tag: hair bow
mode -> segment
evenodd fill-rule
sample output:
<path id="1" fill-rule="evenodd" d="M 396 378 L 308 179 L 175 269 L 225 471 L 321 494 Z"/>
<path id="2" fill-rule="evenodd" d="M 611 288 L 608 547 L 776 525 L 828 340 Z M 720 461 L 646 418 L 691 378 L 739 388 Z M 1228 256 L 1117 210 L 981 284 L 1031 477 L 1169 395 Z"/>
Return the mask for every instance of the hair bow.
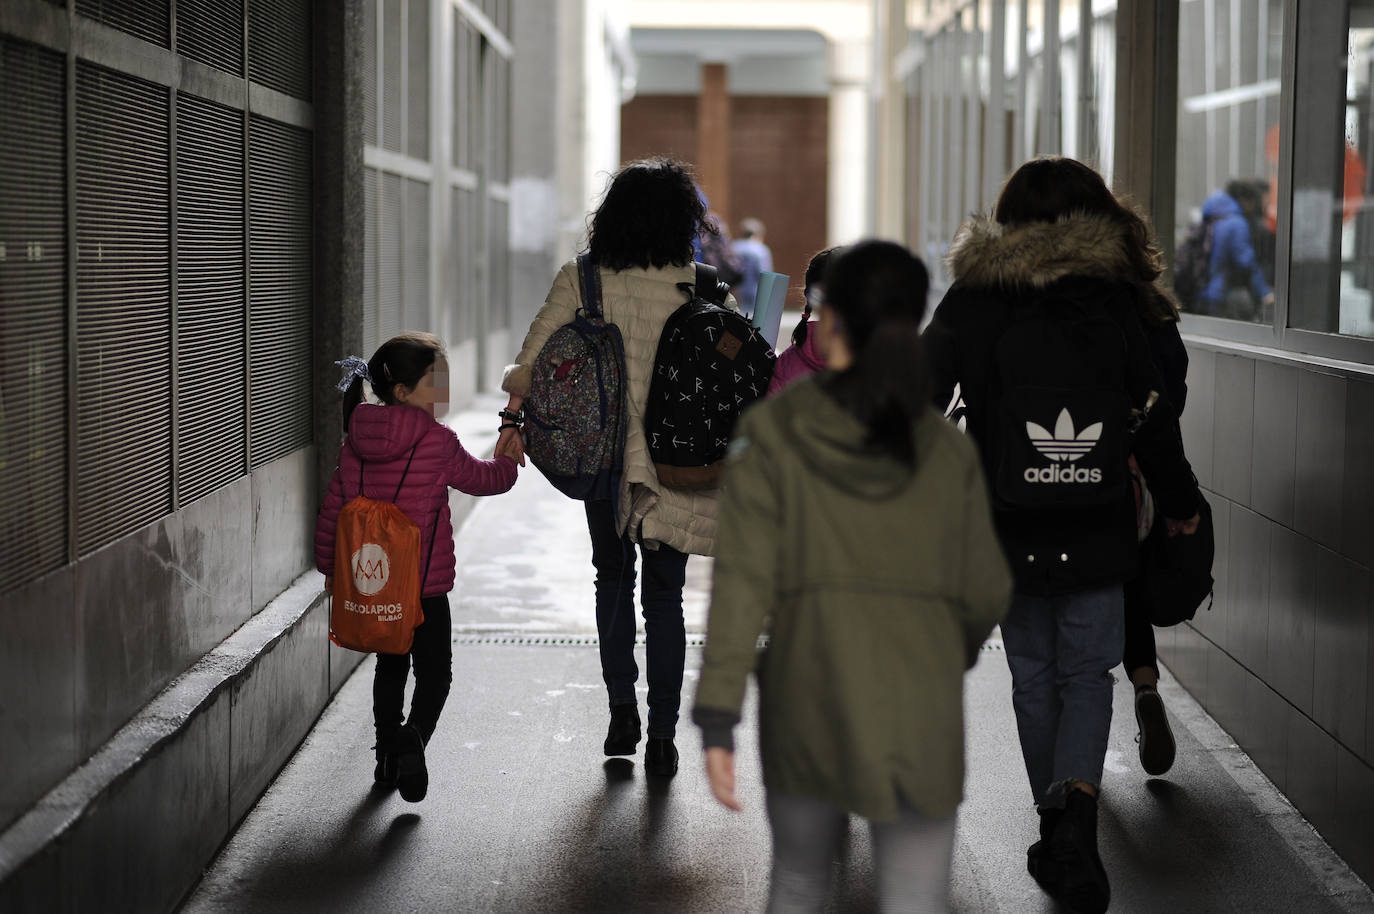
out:
<path id="1" fill-rule="evenodd" d="M 334 364 L 344 369 L 344 374 L 337 386 L 340 391 L 346 391 L 356 379 L 361 378 L 368 381 L 372 380 L 367 362 L 359 357 L 351 355 L 342 360 L 335 361 Z"/>

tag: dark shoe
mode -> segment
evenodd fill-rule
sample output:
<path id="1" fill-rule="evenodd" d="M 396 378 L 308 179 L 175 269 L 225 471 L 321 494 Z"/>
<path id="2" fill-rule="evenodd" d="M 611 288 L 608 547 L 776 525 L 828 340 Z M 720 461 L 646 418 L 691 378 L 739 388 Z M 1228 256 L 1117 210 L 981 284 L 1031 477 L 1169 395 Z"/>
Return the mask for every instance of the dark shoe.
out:
<path id="1" fill-rule="evenodd" d="M 1048 840 L 1048 856 L 1059 869 L 1057 884 L 1051 894 L 1073 914 L 1104 914 L 1110 902 L 1110 886 L 1097 847 L 1097 798 L 1081 790 L 1071 789 L 1067 794 L 1063 813 L 1055 824 Z"/>
<path id="2" fill-rule="evenodd" d="M 409 802 L 418 802 L 424 799 L 427 793 L 428 777 L 424 755 L 424 742 L 418 730 L 412 725 L 406 725 L 400 729 L 396 744 L 397 787 L 402 798 Z"/>
<path id="3" fill-rule="evenodd" d="M 1176 747 L 1161 698 L 1155 688 L 1147 686 L 1137 689 L 1135 697 L 1135 713 L 1139 729 L 1138 740 L 1140 761 L 1146 773 L 1153 776 L 1163 775 L 1170 769 L 1175 759 Z"/>
<path id="4" fill-rule="evenodd" d="M 374 769 L 374 780 L 377 785 L 388 788 L 395 788 L 397 780 L 397 761 L 395 755 L 388 750 L 384 749 L 380 741 L 376 747 L 376 765 Z"/>
<path id="5" fill-rule="evenodd" d="M 610 723 L 604 745 L 604 754 L 608 756 L 634 755 L 636 747 L 641 738 L 641 723 L 636 704 L 617 704 L 610 707 Z"/>
<path id="6" fill-rule="evenodd" d="M 1049 808 L 1038 809 L 1040 839 L 1029 847 L 1027 853 L 1027 871 L 1048 894 L 1055 895 L 1062 880 L 1062 870 L 1049 853 L 1049 843 L 1056 824 L 1063 813 L 1063 809 Z"/>
<path id="7" fill-rule="evenodd" d="M 672 738 L 649 738 L 647 743 L 644 763 L 647 774 L 662 777 L 672 777 L 677 773 L 679 757 Z"/>

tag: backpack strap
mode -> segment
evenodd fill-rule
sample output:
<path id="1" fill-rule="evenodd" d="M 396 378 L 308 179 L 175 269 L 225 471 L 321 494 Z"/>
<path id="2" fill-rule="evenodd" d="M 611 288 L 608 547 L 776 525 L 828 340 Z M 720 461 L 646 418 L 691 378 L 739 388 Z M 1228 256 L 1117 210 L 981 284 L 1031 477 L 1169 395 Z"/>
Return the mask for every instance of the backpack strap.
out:
<path id="1" fill-rule="evenodd" d="M 580 290 L 584 307 L 591 318 L 603 318 L 602 307 L 602 297 L 599 273 L 599 268 L 590 260 L 590 255 L 585 253 L 578 256 L 579 278 Z"/>
<path id="2" fill-rule="evenodd" d="M 418 442 L 413 446 L 408 458 L 401 478 L 391 501 L 394 504 L 399 497 L 400 492 L 412 462 Z M 365 461 L 360 455 L 359 460 L 359 485 L 358 494 L 365 497 L 364 486 L 364 473 Z"/>
<path id="3" fill-rule="evenodd" d="M 719 305 L 724 305 L 730 286 L 719 279 L 719 271 L 715 266 L 700 262 L 695 262 L 695 296 L 709 302 Z"/>

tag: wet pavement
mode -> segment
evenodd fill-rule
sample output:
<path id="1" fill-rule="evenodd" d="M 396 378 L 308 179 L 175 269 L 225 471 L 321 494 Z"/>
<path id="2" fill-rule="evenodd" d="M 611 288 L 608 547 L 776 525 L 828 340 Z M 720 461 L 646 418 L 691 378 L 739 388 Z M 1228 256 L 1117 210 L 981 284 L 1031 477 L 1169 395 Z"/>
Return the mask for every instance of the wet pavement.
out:
<path id="1" fill-rule="evenodd" d="M 428 753 L 429 797 L 416 805 L 372 788 L 371 658 L 346 683 L 300 749 L 231 839 L 183 907 L 186 912 L 761 912 L 766 897 L 769 855 L 751 701 L 738 735 L 741 814 L 717 806 L 705 782 L 695 727 L 679 725 L 682 770 L 671 780 L 645 778 L 641 758 L 606 760 L 601 751 L 607 717 L 595 642 L 589 546 L 580 504 L 563 498 L 528 468 L 511 494 L 481 501 L 458 534 L 459 578 L 453 596 L 455 684 Z M 1118 912 L 1374 912 L 1374 897 L 1166 670 L 1161 687 L 1178 741 L 1178 762 L 1166 778 L 1150 779 L 1139 769 L 1129 687 L 1119 683 L 1102 803 L 1101 844 Z M 966 680 L 968 775 L 953 867 L 952 911 L 1018 914 L 1057 911 L 1024 871 L 1025 847 L 1037 837 L 1010 707 L 1010 681 L 999 641 L 991 640 Z M 855 819 L 836 869 L 835 911 L 874 911 L 867 830 Z M 686 602 L 689 636 L 684 708 L 690 706 L 705 619 L 711 562 L 694 557 L 689 563 Z"/>

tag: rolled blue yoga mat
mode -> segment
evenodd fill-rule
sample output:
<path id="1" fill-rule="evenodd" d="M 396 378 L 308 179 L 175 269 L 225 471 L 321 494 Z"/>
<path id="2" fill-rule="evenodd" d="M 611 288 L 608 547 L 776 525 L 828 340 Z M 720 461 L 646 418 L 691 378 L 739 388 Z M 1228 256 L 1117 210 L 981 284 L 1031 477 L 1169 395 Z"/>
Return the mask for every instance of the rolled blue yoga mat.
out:
<path id="1" fill-rule="evenodd" d="M 788 275 L 770 271 L 763 271 L 760 275 L 754 311 L 752 317 L 752 325 L 761 331 L 770 344 L 776 347 L 789 278 Z"/>

